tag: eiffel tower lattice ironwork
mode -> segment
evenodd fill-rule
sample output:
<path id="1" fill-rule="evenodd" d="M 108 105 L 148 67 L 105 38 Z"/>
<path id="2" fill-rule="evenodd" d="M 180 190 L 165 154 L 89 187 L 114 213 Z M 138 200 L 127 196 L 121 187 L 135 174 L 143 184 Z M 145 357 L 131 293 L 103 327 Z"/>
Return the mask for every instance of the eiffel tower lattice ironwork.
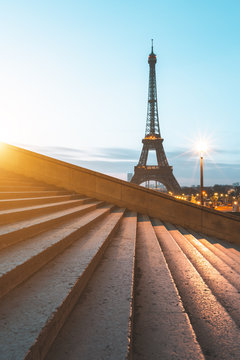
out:
<path id="1" fill-rule="evenodd" d="M 161 138 L 159 125 L 158 110 L 155 65 L 157 61 L 156 56 L 153 51 L 153 40 L 151 52 L 148 58 L 149 68 L 149 79 L 148 102 L 147 118 L 145 136 L 143 140 L 142 139 L 143 146 L 138 165 L 134 169 L 134 174 L 131 180 L 132 183 L 139 184 L 151 180 L 160 182 L 165 186 L 167 190 L 178 194 L 181 190 L 180 186 L 173 174 L 173 168 L 168 163 L 163 146 L 163 138 Z M 153 150 L 156 150 L 157 166 L 147 165 L 148 153 Z"/>

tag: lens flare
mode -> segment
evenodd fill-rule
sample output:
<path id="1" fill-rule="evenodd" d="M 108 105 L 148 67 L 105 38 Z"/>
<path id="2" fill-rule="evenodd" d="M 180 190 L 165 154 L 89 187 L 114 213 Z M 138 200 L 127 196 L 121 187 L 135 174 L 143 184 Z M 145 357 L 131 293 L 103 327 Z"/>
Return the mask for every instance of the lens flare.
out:
<path id="1" fill-rule="evenodd" d="M 196 149 L 199 153 L 203 154 L 207 152 L 208 150 L 208 144 L 204 141 L 200 141 L 196 143 Z"/>

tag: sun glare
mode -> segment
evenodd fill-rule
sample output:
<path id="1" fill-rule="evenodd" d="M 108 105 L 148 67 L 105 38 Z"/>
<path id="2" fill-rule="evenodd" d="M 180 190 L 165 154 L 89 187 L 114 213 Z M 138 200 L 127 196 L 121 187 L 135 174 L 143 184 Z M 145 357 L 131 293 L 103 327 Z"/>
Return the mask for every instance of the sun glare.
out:
<path id="1" fill-rule="evenodd" d="M 197 133 L 195 137 L 191 139 L 191 144 L 192 152 L 193 152 L 195 156 L 199 156 L 199 153 L 202 157 L 202 155 L 206 155 L 210 156 L 214 150 L 216 141 L 215 136 L 209 133 Z"/>
<path id="2" fill-rule="evenodd" d="M 200 141 L 196 143 L 196 150 L 201 154 L 203 154 L 207 152 L 208 150 L 208 146 L 207 142 L 203 141 Z"/>

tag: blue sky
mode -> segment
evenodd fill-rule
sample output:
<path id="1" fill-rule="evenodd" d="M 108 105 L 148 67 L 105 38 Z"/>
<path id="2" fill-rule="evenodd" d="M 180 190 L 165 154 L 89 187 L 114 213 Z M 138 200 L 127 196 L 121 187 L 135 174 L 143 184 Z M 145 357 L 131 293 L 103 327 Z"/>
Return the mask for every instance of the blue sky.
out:
<path id="1" fill-rule="evenodd" d="M 99 171 L 124 178 L 127 172 L 131 172 L 139 157 L 142 145 L 141 140 L 144 135 L 147 109 L 148 67 L 147 59 L 150 49 L 150 39 L 154 38 L 154 48 L 157 55 L 157 80 L 160 128 L 169 162 L 174 168 L 174 174 L 182 185 L 199 184 L 199 169 L 198 156 L 193 152 L 194 144 L 201 138 L 210 142 L 210 150 L 205 159 L 205 184 L 240 182 L 240 105 L 239 98 L 240 70 L 240 2 L 231 0 L 191 1 L 178 0 L 152 1 L 70 1 L 1 1 L 0 2 L 0 103 L 1 141 L 16 144 Z"/>

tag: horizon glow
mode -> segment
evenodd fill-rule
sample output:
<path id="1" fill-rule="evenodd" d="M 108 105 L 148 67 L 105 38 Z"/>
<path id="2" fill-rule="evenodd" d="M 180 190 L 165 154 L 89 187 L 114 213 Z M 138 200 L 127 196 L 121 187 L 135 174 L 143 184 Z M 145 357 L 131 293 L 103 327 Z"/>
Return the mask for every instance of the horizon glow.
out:
<path id="1" fill-rule="evenodd" d="M 156 68 L 160 132 L 164 140 L 165 153 L 173 153 L 183 149 L 188 155 L 168 158 L 169 164 L 173 166 L 174 175 L 182 183 L 197 181 L 191 161 L 191 147 L 187 143 L 188 139 L 194 139 L 203 128 L 206 135 L 214 134 L 216 152 L 211 153 L 211 158 L 222 170 L 209 173 L 210 182 L 239 182 L 238 167 L 240 160 L 240 104 L 239 100 L 240 26 L 239 20 L 240 2 L 236 0 L 194 2 L 190 0 L 155 0 L 135 2 L 123 1 L 114 3 L 108 0 L 87 2 L 72 0 L 65 2 L 41 0 L 36 2 L 9 0 L 3 0 L 0 4 L 0 47 L 1 51 L 0 66 L 0 140 L 10 143 L 46 147 L 87 148 L 93 159 L 95 148 L 114 148 L 131 149 L 140 153 L 146 125 L 148 81 L 148 58 L 151 48 L 151 39 L 154 38 L 154 51 L 157 56 Z M 122 162 L 122 167 L 113 173 L 126 174 L 134 165 Z M 209 174 L 205 169 L 206 181 Z M 109 174 L 113 170 L 109 164 Z"/>

